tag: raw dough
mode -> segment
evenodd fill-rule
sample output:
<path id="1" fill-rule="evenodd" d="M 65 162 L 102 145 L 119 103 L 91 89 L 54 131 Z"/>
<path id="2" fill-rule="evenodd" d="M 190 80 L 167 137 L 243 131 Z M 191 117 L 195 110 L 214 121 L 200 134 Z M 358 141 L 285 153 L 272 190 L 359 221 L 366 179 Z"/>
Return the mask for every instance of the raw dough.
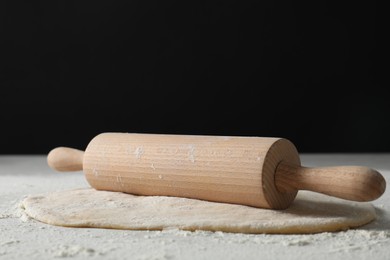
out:
<path id="1" fill-rule="evenodd" d="M 323 195 L 310 192 L 300 192 L 291 207 L 281 211 L 255 208 L 246 206 L 211 202 L 185 198 L 154 196 L 136 196 L 117 192 L 99 191 L 92 189 L 79 189 L 75 190 L 57 192 L 40 196 L 29 196 L 23 202 L 26 213 L 30 216 L 38 220 L 49 224 L 70 227 L 82 227 L 145 230 L 160 230 L 170 228 L 175 228 L 185 230 L 202 230 L 247 233 L 313 233 L 342 230 L 363 225 L 375 219 L 375 210 L 370 203 L 356 203 L 333 198 Z"/>

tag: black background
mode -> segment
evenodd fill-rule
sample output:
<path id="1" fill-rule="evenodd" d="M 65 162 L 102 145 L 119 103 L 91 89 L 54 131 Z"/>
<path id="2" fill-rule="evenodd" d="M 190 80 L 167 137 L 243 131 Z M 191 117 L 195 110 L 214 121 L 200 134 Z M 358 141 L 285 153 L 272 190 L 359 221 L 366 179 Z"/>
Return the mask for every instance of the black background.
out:
<path id="1" fill-rule="evenodd" d="M 220 135 L 278 136 L 287 138 L 294 142 L 300 152 L 390 152 L 389 98 L 386 94 L 379 36 L 375 1 L 345 3 L 341 1 L 314 1 L 287 3 L 275 1 L 142 1 L 0 1 L 0 78 L 1 100 L 0 153 L 46 153 L 55 146 L 65 145 L 83 149 L 96 134 L 109 131 L 125 132 Z"/>

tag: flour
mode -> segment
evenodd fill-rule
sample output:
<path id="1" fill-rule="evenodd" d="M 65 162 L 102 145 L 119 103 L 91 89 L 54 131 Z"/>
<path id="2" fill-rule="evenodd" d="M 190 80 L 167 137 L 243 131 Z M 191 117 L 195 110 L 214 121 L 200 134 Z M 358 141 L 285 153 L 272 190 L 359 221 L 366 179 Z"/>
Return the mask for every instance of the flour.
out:
<path id="1" fill-rule="evenodd" d="M 24 204 L 20 202 L 14 205 L 12 212 L 12 216 L 20 219 L 21 221 L 26 222 L 31 220 L 32 218 L 27 214 L 26 214 L 24 205 L 22 205 Z"/>
<path id="2" fill-rule="evenodd" d="M 188 154 L 189 159 L 193 164 L 195 161 L 195 146 L 193 145 L 189 145 L 188 148 L 189 149 Z"/>
<path id="3" fill-rule="evenodd" d="M 140 159 L 142 156 L 144 152 L 144 151 L 143 147 L 137 147 L 134 152 L 134 156 L 135 155 L 137 159 Z"/>
<path id="4" fill-rule="evenodd" d="M 188 260 L 199 259 L 234 260 L 241 259 L 252 260 L 263 259 L 284 260 L 321 259 L 334 260 L 338 259 L 349 260 L 365 259 L 380 260 L 389 259 L 390 237 L 390 193 L 386 192 L 383 197 L 374 202 L 378 216 L 375 221 L 358 229 L 336 232 L 324 232 L 316 234 L 282 235 L 266 234 L 247 234 L 204 231 L 187 231 L 171 228 L 158 231 L 140 231 L 107 229 L 67 228 L 49 225 L 30 219 L 20 220 L 22 208 L 18 208 L 18 203 L 26 194 L 38 194 L 88 186 L 82 173 L 74 173 L 60 174 L 52 172 L 47 166 L 45 156 L 12 156 L 6 158 L 0 156 L 0 259 L 15 260 L 48 259 L 69 259 L 74 260 L 99 259 L 169 259 Z M 322 155 L 303 156 L 304 165 L 336 165 L 335 160 L 341 164 L 359 164 L 387 170 L 383 175 L 390 176 L 390 154 L 354 155 L 349 156 L 339 155 L 326 156 Z M 327 162 L 321 158 L 330 158 Z M 130 154 L 133 156 L 134 148 Z"/>
<path id="5" fill-rule="evenodd" d="M 81 255 L 82 256 L 92 256 L 96 254 L 96 252 L 94 249 L 90 248 L 86 248 L 82 246 L 78 245 L 62 245 L 58 247 L 60 248 L 54 249 L 53 250 L 52 255 L 55 257 L 65 258 L 66 257 L 73 257 Z"/>
<path id="6" fill-rule="evenodd" d="M 16 244 L 21 242 L 18 240 L 9 240 L 11 241 L 7 241 L 0 244 L 0 246 L 1 246 L 11 245 Z"/>

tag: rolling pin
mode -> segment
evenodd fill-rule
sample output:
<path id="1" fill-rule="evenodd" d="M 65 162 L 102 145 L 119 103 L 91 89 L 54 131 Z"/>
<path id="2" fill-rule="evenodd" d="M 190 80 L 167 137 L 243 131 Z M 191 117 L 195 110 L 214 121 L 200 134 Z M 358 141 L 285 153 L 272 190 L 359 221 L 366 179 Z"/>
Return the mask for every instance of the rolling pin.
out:
<path id="1" fill-rule="evenodd" d="M 297 149 L 289 140 L 281 138 L 208 136 L 110 133 L 103 133 L 92 139 L 85 151 L 62 147 L 55 148 L 48 155 L 48 163 L 51 168 L 60 171 L 83 171 L 88 182 L 94 189 L 129 193 L 139 195 L 177 196 L 219 202 L 239 204 L 262 208 L 285 209 L 293 202 L 298 190 L 309 190 L 349 200 L 360 201 L 369 201 L 380 197 L 385 191 L 386 183 L 381 174 L 370 168 L 358 166 L 348 166 L 317 168 L 302 167 Z"/>

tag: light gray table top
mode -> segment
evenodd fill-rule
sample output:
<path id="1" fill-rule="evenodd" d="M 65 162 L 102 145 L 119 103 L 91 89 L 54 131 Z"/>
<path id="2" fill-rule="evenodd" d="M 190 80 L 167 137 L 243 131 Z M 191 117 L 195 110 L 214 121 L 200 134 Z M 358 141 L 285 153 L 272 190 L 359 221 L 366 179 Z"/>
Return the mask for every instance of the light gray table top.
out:
<path id="1" fill-rule="evenodd" d="M 382 197 L 373 202 L 378 214 L 377 220 L 358 229 L 341 232 L 306 235 L 266 235 L 234 234 L 218 232 L 191 232 L 174 230 L 154 231 L 138 231 L 57 227 L 38 222 L 23 215 L 18 205 L 23 198 L 28 195 L 76 188 L 89 187 L 81 173 L 56 173 L 47 167 L 44 156 L 0 156 L 0 259 L 51 259 L 57 257 L 75 259 L 310 259 L 371 259 L 389 259 L 390 251 L 390 193 L 386 192 Z M 305 154 L 300 157 L 304 166 L 361 165 L 371 167 L 380 171 L 389 183 L 390 177 L 390 154 L 321 154 L 313 155 Z"/>

